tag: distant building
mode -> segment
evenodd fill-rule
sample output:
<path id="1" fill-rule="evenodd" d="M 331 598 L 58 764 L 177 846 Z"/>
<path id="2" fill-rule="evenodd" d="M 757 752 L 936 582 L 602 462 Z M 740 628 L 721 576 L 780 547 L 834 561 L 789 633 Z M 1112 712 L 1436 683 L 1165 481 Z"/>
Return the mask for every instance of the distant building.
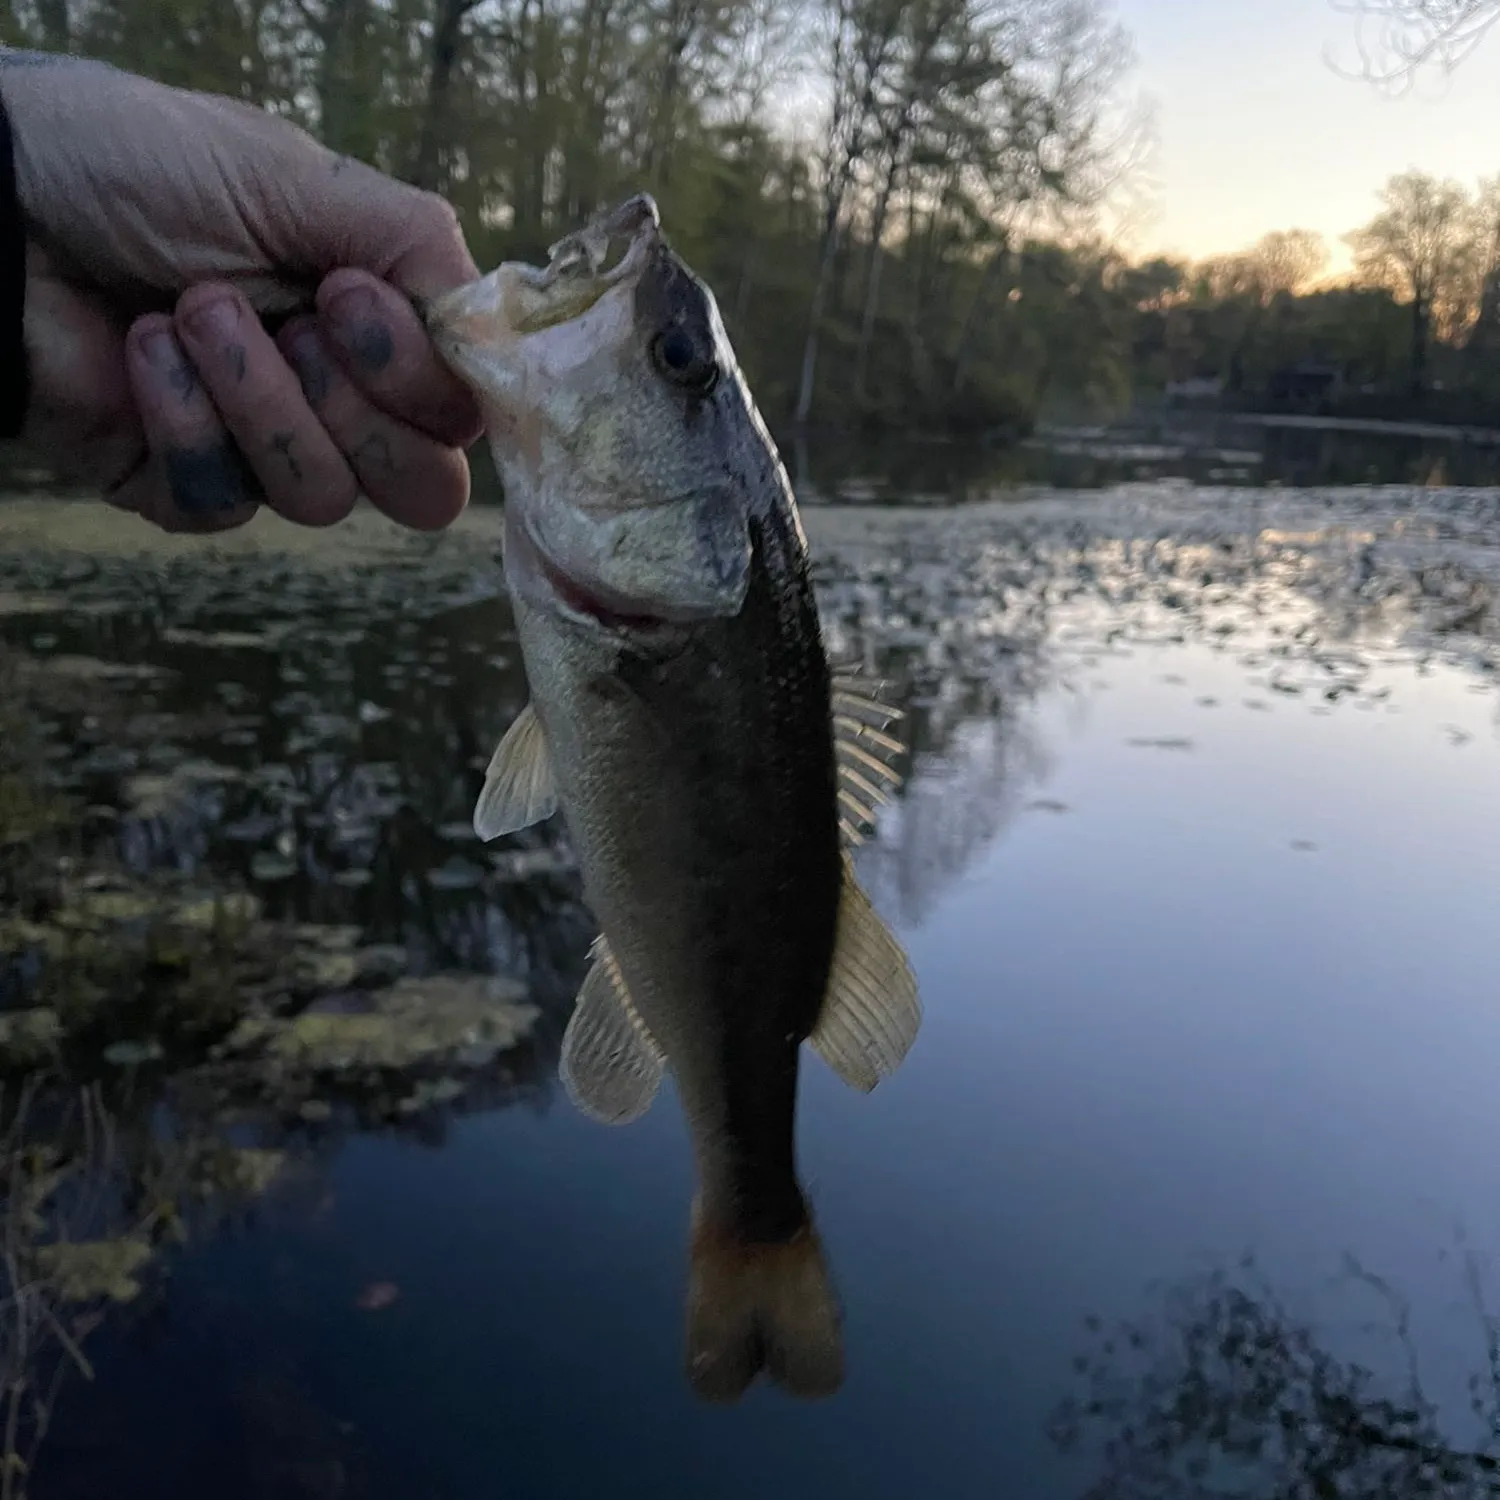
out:
<path id="1" fill-rule="evenodd" d="M 1339 395 L 1344 386 L 1343 370 L 1333 363 L 1305 360 L 1275 371 L 1267 382 L 1267 393 L 1272 399 L 1297 404 L 1318 402 Z"/>
<path id="2" fill-rule="evenodd" d="M 1204 377 L 1196 376 L 1180 380 L 1169 380 L 1165 386 L 1165 396 L 1169 402 L 1191 402 L 1216 401 L 1222 397 L 1224 389 L 1223 377 Z"/>

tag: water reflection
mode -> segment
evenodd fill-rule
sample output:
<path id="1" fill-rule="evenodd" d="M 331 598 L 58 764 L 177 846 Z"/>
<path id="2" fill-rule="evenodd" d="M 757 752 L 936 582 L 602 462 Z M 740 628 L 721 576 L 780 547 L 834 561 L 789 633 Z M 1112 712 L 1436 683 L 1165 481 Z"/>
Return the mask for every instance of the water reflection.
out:
<path id="1" fill-rule="evenodd" d="M 1411 1306 L 1396 1287 L 1350 1258 L 1338 1292 L 1361 1293 L 1364 1333 L 1384 1340 L 1394 1377 L 1333 1348 L 1321 1328 L 1292 1310 L 1249 1256 L 1233 1269 L 1216 1268 L 1167 1287 L 1159 1297 L 1152 1317 L 1115 1324 L 1089 1319 L 1089 1348 L 1075 1360 L 1083 1394 L 1066 1401 L 1052 1419 L 1053 1437 L 1065 1452 L 1092 1451 L 1103 1474 L 1079 1500 L 1199 1500 L 1206 1495 L 1274 1496 L 1278 1500 L 1359 1500 L 1376 1497 L 1492 1497 L 1500 1480 L 1500 1324 L 1486 1304 L 1479 1262 L 1471 1251 L 1463 1259 L 1472 1344 L 1486 1362 L 1468 1377 L 1469 1421 L 1456 1424 L 1426 1387 Z"/>
<path id="2" fill-rule="evenodd" d="M 1174 481 L 1226 486 L 1315 486 L 1376 484 L 1493 485 L 1500 481 L 1500 446 L 1487 433 L 1476 443 L 1459 431 L 1372 423 L 1341 426 L 1309 420 L 1262 419 L 1232 414 L 1144 413 L 1109 426 L 1044 428 L 1021 443 L 1004 437 L 990 444 L 886 437 L 879 434 L 820 433 L 814 442 L 793 436 L 783 450 L 802 499 L 850 503 L 955 504 L 997 493 L 1022 493 L 1041 486 L 1087 491 L 1128 483 Z"/>

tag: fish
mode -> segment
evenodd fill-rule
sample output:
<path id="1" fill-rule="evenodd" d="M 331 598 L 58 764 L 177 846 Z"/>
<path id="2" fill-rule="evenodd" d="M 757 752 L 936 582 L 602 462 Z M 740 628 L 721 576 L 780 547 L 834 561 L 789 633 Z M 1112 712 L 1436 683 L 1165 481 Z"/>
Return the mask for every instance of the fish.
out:
<path id="1" fill-rule="evenodd" d="M 639 193 L 552 246 L 546 267 L 511 261 L 424 307 L 435 348 L 477 395 L 505 495 L 501 557 L 531 697 L 496 748 L 473 813 L 476 836 L 489 842 L 562 812 L 598 935 L 563 1041 L 560 1074 L 569 1097 L 588 1117 L 619 1126 L 641 1117 L 670 1072 L 691 1138 L 696 1177 L 690 1220 L 684 1363 L 690 1387 L 706 1401 L 735 1402 L 762 1374 L 794 1397 L 830 1396 L 844 1384 L 843 1312 L 796 1163 L 796 1097 L 804 1042 L 850 1085 L 866 1092 L 897 1069 L 916 1038 L 922 1009 L 910 961 L 857 882 L 850 854 L 899 784 L 897 712 L 863 676 L 831 661 L 821 630 L 806 539 L 789 478 L 737 362 L 712 292 L 668 244 L 651 195 Z"/>

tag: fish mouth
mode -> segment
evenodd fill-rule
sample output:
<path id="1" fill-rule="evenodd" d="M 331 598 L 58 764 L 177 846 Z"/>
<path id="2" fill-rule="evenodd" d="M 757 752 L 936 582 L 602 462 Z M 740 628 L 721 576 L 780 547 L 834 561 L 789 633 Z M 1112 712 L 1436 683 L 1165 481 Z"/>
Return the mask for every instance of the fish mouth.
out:
<path id="1" fill-rule="evenodd" d="M 523 566 L 540 578 L 565 615 L 617 635 L 655 634 L 666 630 L 676 622 L 665 613 L 642 610 L 638 603 L 597 584 L 584 584 L 554 561 L 523 522 L 507 532 L 510 549 L 519 553 Z"/>
<path id="2" fill-rule="evenodd" d="M 663 616 L 645 613 L 617 606 L 605 591 L 586 588 L 553 564 L 538 548 L 535 564 L 555 596 L 568 612 L 584 616 L 609 631 L 619 633 L 655 632 L 666 628 L 672 623 Z"/>
<path id="3" fill-rule="evenodd" d="M 523 338 L 582 316 L 613 287 L 638 278 L 661 239 L 659 209 L 650 194 L 641 193 L 596 216 L 588 225 L 551 245 L 547 266 L 540 267 L 524 262 L 504 262 L 486 276 L 416 306 L 422 322 L 442 353 L 453 359 L 469 348 L 500 340 Z M 606 268 L 610 249 L 622 238 L 628 243 L 620 259 Z"/>

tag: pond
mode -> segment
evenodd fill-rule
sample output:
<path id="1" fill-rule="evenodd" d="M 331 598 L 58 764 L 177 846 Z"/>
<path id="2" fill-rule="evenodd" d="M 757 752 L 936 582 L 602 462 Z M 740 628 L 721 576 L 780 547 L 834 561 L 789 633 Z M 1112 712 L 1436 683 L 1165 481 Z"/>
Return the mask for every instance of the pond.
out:
<path id="1" fill-rule="evenodd" d="M 917 441 L 907 435 L 829 433 L 807 440 L 787 439 L 783 448 L 801 494 L 836 503 L 963 503 L 998 492 L 1022 493 L 1040 486 L 1094 490 L 1129 482 L 1176 480 L 1219 486 L 1418 484 L 1423 485 L 1500 485 L 1500 432 L 1418 423 L 1325 419 L 1312 416 L 1221 413 L 1186 409 L 1147 410 L 1105 426 L 1041 424 L 1035 434 L 1020 442 Z"/>
<path id="2" fill-rule="evenodd" d="M 1499 1105 L 1494 1083 L 1500 1012 L 1500 491 L 1404 488 L 1280 492 L 1143 484 L 961 508 L 809 506 L 805 514 L 829 638 L 879 669 L 910 713 L 908 779 L 857 863 L 873 900 L 907 946 L 924 995 L 924 1029 L 898 1075 L 861 1097 L 809 1057 L 800 1091 L 800 1156 L 846 1312 L 848 1383 L 831 1402 L 798 1404 L 762 1387 L 730 1410 L 697 1405 L 682 1378 L 680 1345 L 690 1158 L 670 1089 L 635 1126 L 610 1131 L 578 1116 L 555 1083 L 557 1048 L 592 933 L 561 828 L 479 847 L 466 823 L 492 745 L 526 699 L 509 614 L 491 564 L 495 515 L 478 508 L 444 539 L 396 538 L 363 516 L 343 534 L 291 540 L 279 529 L 202 551 L 104 527 L 81 552 L 82 513 L 65 502 L 0 502 L 0 638 L 35 695 L 42 780 L 84 810 L 63 878 L 107 861 L 111 888 L 249 892 L 260 925 L 348 933 L 341 953 L 396 953 L 407 985 L 462 974 L 508 981 L 516 1033 L 469 1068 L 445 1053 L 437 1079 L 361 1091 L 344 1062 L 309 1083 L 225 1081 L 224 1043 L 204 1062 L 190 1027 L 139 1053 L 147 1010 L 91 1025 L 118 1050 L 104 1062 L 85 1037 L 62 1046 L 70 1078 L 95 1077 L 125 1154 L 140 1127 L 277 1153 L 274 1180 L 241 1203 L 195 1211 L 123 1298 L 89 1301 L 85 1377 L 67 1359 L 29 1489 L 34 1497 L 551 1497 L 593 1493 L 719 1497 L 1484 1495 L 1500 1471 Z"/>

